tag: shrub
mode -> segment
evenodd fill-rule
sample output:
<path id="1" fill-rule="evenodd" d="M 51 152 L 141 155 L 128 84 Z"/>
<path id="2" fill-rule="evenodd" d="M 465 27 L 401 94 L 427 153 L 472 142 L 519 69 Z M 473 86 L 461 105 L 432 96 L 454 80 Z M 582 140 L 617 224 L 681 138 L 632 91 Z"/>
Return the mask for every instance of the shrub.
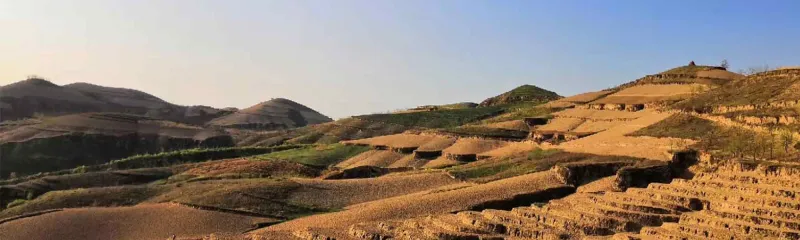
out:
<path id="1" fill-rule="evenodd" d="M 337 143 L 338 144 L 320 145 L 316 147 L 309 147 L 299 148 L 257 156 L 256 159 L 261 160 L 282 160 L 300 163 L 303 164 L 317 166 L 328 166 L 342 161 L 369 150 L 369 147 L 352 145 L 345 145 Z"/>
<path id="2" fill-rule="evenodd" d="M 528 154 L 528 160 L 538 160 L 546 158 L 556 153 L 561 152 L 561 150 L 557 149 L 546 149 L 536 148 Z"/>
<path id="3" fill-rule="evenodd" d="M 24 203 L 28 201 L 24 199 L 15 199 L 15 200 L 7 204 L 7 208 L 10 208 L 24 204 Z"/>
<path id="4" fill-rule="evenodd" d="M 419 112 L 387 114 L 377 114 L 357 116 L 354 118 L 375 122 L 394 124 L 411 127 L 436 128 L 447 128 L 460 126 L 469 123 L 495 116 L 503 112 L 503 109 L 498 107 L 481 107 L 477 108 L 455 109 Z"/>

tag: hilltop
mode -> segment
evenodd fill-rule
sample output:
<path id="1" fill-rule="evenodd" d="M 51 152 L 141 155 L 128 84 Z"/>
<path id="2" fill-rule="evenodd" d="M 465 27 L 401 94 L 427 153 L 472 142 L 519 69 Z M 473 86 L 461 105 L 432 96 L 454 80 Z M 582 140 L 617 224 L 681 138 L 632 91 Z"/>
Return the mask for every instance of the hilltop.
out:
<path id="1" fill-rule="evenodd" d="M 253 129 L 264 130 L 276 130 L 293 128 L 333 121 L 330 117 L 325 116 L 314 110 L 303 105 L 284 98 L 276 98 L 274 99 L 260 103 L 251 107 L 237 111 L 229 115 L 214 119 L 208 122 L 208 125 L 231 128 Z"/>
<path id="2" fill-rule="evenodd" d="M 173 104 L 147 93 L 132 89 L 107 87 L 86 83 L 76 83 L 60 86 L 43 79 L 33 78 L 0 87 L 0 109 L 3 113 L 1 121 L 7 121 L 35 117 L 48 116 L 53 117 L 67 114 L 97 112 L 112 112 L 133 114 L 192 124 L 202 124 L 214 118 L 231 113 L 227 109 L 217 109 L 205 106 L 181 106 Z"/>
<path id="3" fill-rule="evenodd" d="M 255 124 L 270 125 L 274 129 L 285 129 L 332 121 L 331 119 L 307 107 L 287 99 L 274 99 L 243 110 L 228 108 L 221 109 L 205 106 L 182 106 L 170 103 L 150 94 L 134 89 L 118 88 L 102 86 L 86 83 L 74 83 L 61 86 L 40 78 L 33 78 L 0 87 L 0 110 L 2 114 L 0 121 L 8 121 L 36 117 L 51 117 L 77 113 L 102 112 L 112 112 L 139 115 L 159 119 L 201 126 L 206 124 L 225 127 L 238 127 Z"/>
<path id="4" fill-rule="evenodd" d="M 488 98 L 480 103 L 481 106 L 493 106 L 526 102 L 537 102 L 542 103 L 548 101 L 555 100 L 562 97 L 551 91 L 540 88 L 536 86 L 526 84 L 494 97 Z"/>

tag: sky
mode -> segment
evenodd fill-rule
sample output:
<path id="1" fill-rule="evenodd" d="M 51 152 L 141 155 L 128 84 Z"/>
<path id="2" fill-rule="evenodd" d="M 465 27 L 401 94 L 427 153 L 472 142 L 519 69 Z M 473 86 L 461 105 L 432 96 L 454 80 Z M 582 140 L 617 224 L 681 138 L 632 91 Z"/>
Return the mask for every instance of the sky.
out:
<path id="1" fill-rule="evenodd" d="M 421 105 L 480 101 L 524 84 L 535 85 L 567 96 L 611 87 L 693 61 L 705 65 L 716 65 L 727 58 L 732 70 L 761 66 L 797 66 L 800 61 L 800 1 L 721 1 L 561 0 L 557 1 L 389 0 L 254 0 L 207 1 L 201 0 L 0 0 L 0 85 L 12 83 L 35 74 L 58 84 L 81 82 L 142 90 L 176 104 L 243 108 L 277 97 L 289 98 L 334 118 L 389 111 Z"/>

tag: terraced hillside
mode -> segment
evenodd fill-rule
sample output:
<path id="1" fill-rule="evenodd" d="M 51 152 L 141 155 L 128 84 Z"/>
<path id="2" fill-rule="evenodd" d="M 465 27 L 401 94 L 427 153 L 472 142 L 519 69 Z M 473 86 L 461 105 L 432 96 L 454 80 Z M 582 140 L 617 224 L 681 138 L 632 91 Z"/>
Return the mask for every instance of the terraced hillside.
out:
<path id="1" fill-rule="evenodd" d="M 614 239 L 749 239 L 753 238 L 792 239 L 800 238 L 800 226 L 796 218 L 799 208 L 797 194 L 799 170 L 798 166 L 778 166 L 765 163 L 728 162 L 715 171 L 699 173 L 692 179 L 676 179 L 669 183 L 652 183 L 646 188 L 629 188 L 624 191 L 612 191 L 577 193 L 561 199 L 510 209 L 487 209 L 480 211 L 463 211 L 455 213 L 423 216 L 408 219 L 361 223 L 350 226 L 346 231 L 346 237 L 336 239 L 577 239 L 591 237 Z"/>
<path id="2" fill-rule="evenodd" d="M 743 77 L 719 67 L 690 65 L 667 70 L 614 88 L 562 98 L 528 98 L 519 92 L 548 95 L 531 85 L 500 96 L 482 105 L 428 106 L 395 113 L 364 115 L 305 126 L 298 118 L 326 120 L 309 112 L 292 112 L 283 98 L 226 116 L 212 125 L 225 130 L 213 131 L 239 147 L 210 150 L 193 150 L 186 154 L 149 155 L 8 180 L 0 182 L 0 203 L 6 207 L 0 211 L 0 236 L 40 235 L 18 230 L 75 219 L 111 219 L 112 213 L 127 216 L 154 214 L 201 215 L 204 222 L 222 227 L 204 230 L 194 221 L 157 227 L 145 238 L 170 238 L 174 227 L 175 239 L 513 239 L 800 239 L 800 166 L 797 156 L 800 137 L 795 82 L 800 79 L 800 69 L 782 69 Z M 61 136 L 59 131 L 109 135 L 146 134 L 192 136 L 217 136 L 200 127 L 146 118 L 133 118 L 124 125 L 122 119 L 129 114 L 69 115 L 52 122 L 35 119 L 2 123 L 3 139 L 24 141 Z M 114 238 L 132 239 L 147 226 L 132 224 Z M 98 236 L 46 227 L 49 232 L 63 233 L 65 239 L 93 238 Z M 85 228 L 91 224 L 100 233 L 110 229 L 88 220 L 69 226 Z M 149 216 L 147 221 L 164 222 L 164 218 Z M 178 209 L 163 209 L 170 204 Z"/>

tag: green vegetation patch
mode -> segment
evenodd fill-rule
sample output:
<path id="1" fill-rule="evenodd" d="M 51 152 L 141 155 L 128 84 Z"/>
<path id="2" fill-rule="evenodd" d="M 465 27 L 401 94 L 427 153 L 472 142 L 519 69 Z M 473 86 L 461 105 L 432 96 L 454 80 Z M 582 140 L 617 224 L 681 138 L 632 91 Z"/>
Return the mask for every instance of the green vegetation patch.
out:
<path id="1" fill-rule="evenodd" d="M 793 84 L 797 82 L 795 78 L 778 75 L 761 75 L 757 76 L 751 76 L 745 79 L 733 81 L 729 83 L 673 105 L 678 109 L 709 112 L 715 107 L 722 106 L 734 106 L 764 104 L 773 101 L 796 99 L 800 98 L 800 93 L 790 92 L 786 92 Z M 783 99 L 775 99 L 776 96 L 782 96 Z"/>
<path id="2" fill-rule="evenodd" d="M 461 126 L 463 127 L 451 128 L 443 130 L 441 132 L 463 136 L 470 136 L 490 138 L 517 139 L 523 139 L 528 136 L 529 132 L 525 131 L 521 131 L 505 129 L 492 128 L 481 126 Z"/>
<path id="3" fill-rule="evenodd" d="M 466 179 L 475 182 L 488 182 L 537 172 L 546 171 L 559 164 L 571 163 L 583 165 L 606 165 L 609 163 L 643 163 L 644 160 L 632 157 L 616 156 L 607 156 L 579 153 L 564 152 L 557 149 L 536 149 L 524 155 L 499 159 L 490 159 L 452 167 L 448 169 L 451 174 L 459 178 Z"/>
<path id="4" fill-rule="evenodd" d="M 490 159 L 452 167 L 447 170 L 455 176 L 477 182 L 487 182 L 537 172 L 548 170 L 557 164 L 562 163 L 585 161 L 593 162 L 619 158 L 610 156 L 599 156 L 587 154 L 570 153 L 555 149 L 536 149 L 524 155 L 499 159 Z"/>
<path id="5" fill-rule="evenodd" d="M 527 102 L 531 102 L 540 104 L 561 98 L 562 97 L 554 92 L 550 91 L 531 85 L 523 85 L 510 91 L 497 96 L 486 99 L 479 105 L 486 106 L 495 106 Z"/>
<path id="6" fill-rule="evenodd" d="M 6 208 L 12 208 L 16 206 L 18 206 L 23 204 L 28 200 L 22 199 L 16 199 L 11 202 L 7 204 Z"/>
<path id="7" fill-rule="evenodd" d="M 721 126 L 710 121 L 687 114 L 677 114 L 645 128 L 639 130 L 628 135 L 633 136 L 667 137 L 687 139 L 692 139 L 698 142 L 689 148 L 698 149 L 711 154 L 717 159 L 743 158 L 760 160 L 785 158 L 798 152 L 796 146 L 798 139 L 792 133 L 797 131 L 789 126 L 776 127 L 766 132 L 757 132 L 746 128 Z"/>
<path id="8" fill-rule="evenodd" d="M 460 126 L 469 123 L 474 122 L 494 116 L 502 113 L 504 109 L 497 107 L 478 107 L 480 108 L 456 109 L 403 113 L 362 115 L 354 117 L 367 121 L 400 125 L 410 127 L 433 128 L 448 128 Z"/>
<path id="9" fill-rule="evenodd" d="M 718 131 L 722 129 L 711 121 L 687 114 L 676 114 L 657 123 L 641 129 L 635 132 L 628 134 L 628 136 L 646 136 L 662 138 L 668 137 L 699 140 L 705 136 L 710 132 Z"/>
<path id="10" fill-rule="evenodd" d="M 298 183 L 281 179 L 237 179 L 233 180 L 220 180 L 166 184 L 157 184 L 65 190 L 49 192 L 32 200 L 20 201 L 10 208 L 0 211 L 0 219 L 23 214 L 47 210 L 66 208 L 131 206 L 142 203 L 158 203 L 175 202 L 198 207 L 205 207 L 222 210 L 232 210 L 245 212 L 282 219 L 290 219 L 295 217 L 330 211 L 329 209 L 321 209 L 305 206 L 300 203 L 289 202 L 288 198 L 291 192 L 296 190 L 300 187 Z"/>
<path id="11" fill-rule="evenodd" d="M 795 108 L 773 108 L 775 107 L 767 108 L 763 108 L 748 110 L 732 112 L 725 113 L 721 114 L 717 114 L 725 117 L 733 119 L 739 116 L 752 117 L 774 117 L 789 116 L 796 117 L 800 116 L 800 106 L 796 106 Z"/>
<path id="12" fill-rule="evenodd" d="M 28 200 L 21 204 L 11 207 L 0 212 L 0 219 L 23 214 L 53 209 L 87 207 L 100 207 L 129 206 L 137 204 L 147 199 L 158 195 L 164 189 L 139 186 L 125 186 L 123 187 L 113 187 L 95 188 L 54 191 L 49 192 L 32 200 Z"/>
<path id="13" fill-rule="evenodd" d="M 715 69 L 719 69 L 721 67 L 711 66 L 702 66 L 698 65 L 694 66 L 686 65 L 688 66 L 684 66 L 678 67 L 662 72 L 662 74 L 683 74 L 692 75 L 696 74 L 701 71 L 706 71 Z"/>
<path id="14" fill-rule="evenodd" d="M 504 112 L 505 113 L 480 121 L 485 124 L 501 122 L 515 120 L 519 120 L 523 119 L 527 117 L 536 117 L 549 116 L 554 110 L 549 108 L 539 107 L 540 103 L 538 102 L 524 102 L 526 103 L 521 103 L 503 106 Z"/>
<path id="15" fill-rule="evenodd" d="M 54 176 L 113 170 L 119 170 L 145 168 L 167 167 L 180 164 L 241 157 L 250 156 L 303 147 L 305 145 L 284 145 L 273 147 L 231 147 L 227 148 L 191 149 L 151 154 L 138 155 L 116 160 L 103 164 L 87 166 L 79 166 L 75 168 L 51 172 L 41 173 L 0 181 L 0 184 L 12 184 L 44 177 L 49 176 Z"/>
<path id="16" fill-rule="evenodd" d="M 328 166 L 342 161 L 369 150 L 369 147 L 352 145 L 337 144 L 322 145 L 311 147 L 307 147 L 271 153 L 254 157 L 257 160 L 281 160 L 295 162 L 308 165 L 317 166 Z"/>

